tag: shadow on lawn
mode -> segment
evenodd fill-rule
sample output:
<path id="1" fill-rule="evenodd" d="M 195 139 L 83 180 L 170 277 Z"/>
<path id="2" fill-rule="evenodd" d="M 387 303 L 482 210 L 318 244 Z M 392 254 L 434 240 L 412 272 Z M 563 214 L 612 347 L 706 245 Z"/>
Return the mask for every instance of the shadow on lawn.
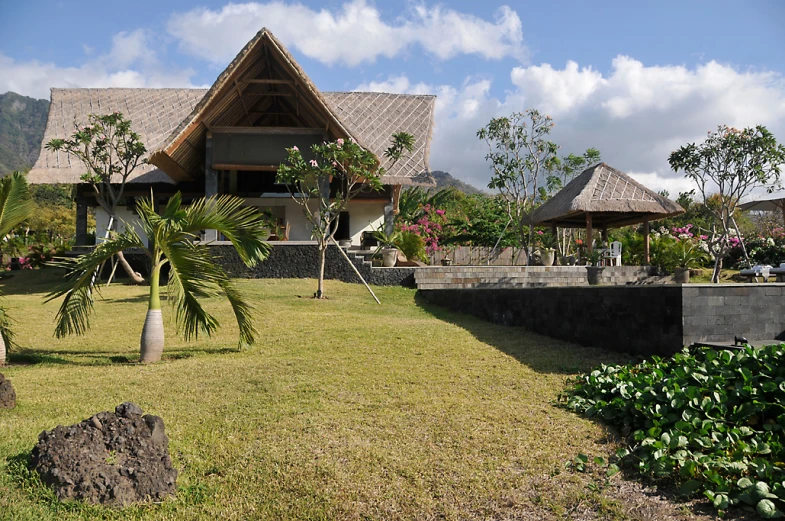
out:
<path id="1" fill-rule="evenodd" d="M 418 292 L 415 297 L 416 305 L 438 319 L 458 326 L 468 331 L 477 339 L 507 354 L 536 371 L 542 373 L 574 374 L 587 371 L 601 364 L 617 364 L 631 361 L 632 356 L 596 348 L 582 346 L 574 343 L 545 336 L 532 332 L 522 327 L 505 326 L 488 322 L 474 316 L 452 311 L 426 301 Z"/>
<path id="2" fill-rule="evenodd" d="M 61 365 L 90 366 L 123 365 L 139 365 L 139 353 L 119 354 L 115 351 L 92 351 L 75 349 L 71 350 L 37 350 L 28 349 L 21 351 L 11 352 L 8 356 L 8 366 L 24 366 L 44 364 Z M 162 356 L 162 362 L 170 362 L 187 359 L 200 355 L 225 354 L 238 352 L 237 348 L 222 347 L 210 348 L 196 348 L 190 349 L 186 347 L 178 349 L 165 350 Z"/>

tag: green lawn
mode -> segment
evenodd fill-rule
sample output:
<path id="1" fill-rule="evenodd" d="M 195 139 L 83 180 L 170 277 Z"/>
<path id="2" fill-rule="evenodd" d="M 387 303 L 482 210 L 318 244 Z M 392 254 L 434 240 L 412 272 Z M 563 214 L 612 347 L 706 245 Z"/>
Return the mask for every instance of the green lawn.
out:
<path id="1" fill-rule="evenodd" d="M 413 289 L 375 288 L 383 304 L 377 306 L 362 286 L 327 281 L 328 301 L 309 299 L 315 288 L 315 280 L 241 281 L 242 288 L 254 295 L 261 338 L 256 346 L 238 352 L 228 307 L 216 301 L 214 307 L 224 325 L 217 337 L 185 344 L 169 326 L 164 362 L 146 367 L 136 363 L 147 288 L 114 285 L 102 290 L 90 335 L 57 341 L 52 335 L 57 303 L 41 303 L 55 271 L 23 272 L 0 283 L 15 317 L 19 345 L 4 372 L 18 390 L 18 408 L 0 412 L 0 519 L 457 519 L 688 519 L 696 515 L 685 506 L 640 493 L 640 486 L 617 477 L 605 487 L 599 473 L 581 474 L 565 470 L 564 463 L 579 453 L 608 456 L 618 447 L 611 431 L 553 405 L 571 375 L 599 363 L 625 361 L 622 356 L 549 339 L 520 329 L 498 326 L 420 303 Z M 79 421 L 124 401 L 134 401 L 147 412 L 164 417 L 174 463 L 180 472 L 177 497 L 160 504 L 114 510 L 57 501 L 26 469 L 26 459 L 42 430 Z"/>

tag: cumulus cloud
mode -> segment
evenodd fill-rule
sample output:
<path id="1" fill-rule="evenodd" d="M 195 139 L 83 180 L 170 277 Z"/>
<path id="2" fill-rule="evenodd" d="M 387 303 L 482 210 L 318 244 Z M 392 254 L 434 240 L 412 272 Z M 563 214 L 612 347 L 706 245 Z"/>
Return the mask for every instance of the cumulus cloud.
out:
<path id="1" fill-rule="evenodd" d="M 135 31 L 118 33 L 113 37 L 112 44 L 108 52 L 85 61 L 82 65 L 74 67 L 61 67 L 51 62 L 29 61 L 19 62 L 0 52 L 0 93 L 10 91 L 37 98 L 48 98 L 50 87 L 187 87 L 192 86 L 190 79 L 193 74 L 193 70 L 169 67 L 162 63 L 150 45 L 150 36 L 148 32 L 140 29 Z"/>
<path id="2" fill-rule="evenodd" d="M 248 40 L 263 27 L 268 27 L 285 45 L 296 49 L 305 55 L 329 65 L 340 64 L 351 66 L 373 61 L 380 56 L 390 58 L 401 54 L 416 45 L 439 59 L 444 60 L 463 54 L 474 54 L 487 59 L 522 58 L 527 54 L 523 42 L 521 20 L 515 11 L 505 6 L 497 10 L 493 22 L 438 5 L 430 7 L 420 4 L 409 9 L 393 23 L 383 20 L 380 11 L 363 0 L 351 0 L 335 10 L 326 9 L 314 10 L 301 4 L 280 2 L 229 4 L 218 10 L 199 8 L 170 16 L 167 31 L 178 40 L 181 50 L 219 65 L 227 63 Z"/>
<path id="3" fill-rule="evenodd" d="M 556 124 L 552 136 L 564 154 L 581 152 L 590 147 L 599 148 L 605 162 L 628 173 L 653 190 L 666 190 L 674 196 L 693 187 L 684 177 L 671 171 L 667 163 L 668 154 L 683 144 L 704 140 L 707 132 L 722 124 L 743 127 L 759 124 L 767 126 L 781 142 L 785 141 L 785 80 L 778 74 L 765 71 L 742 70 L 712 61 L 692 68 L 681 66 L 648 66 L 630 57 L 620 56 L 613 60 L 610 73 L 604 75 L 592 68 L 568 62 L 562 70 L 546 64 L 514 68 L 509 75 L 514 88 L 499 100 L 490 94 L 490 81 L 469 77 L 459 88 L 412 83 L 403 75 L 359 86 L 365 88 L 398 92 L 432 93 L 439 95 L 431 158 L 431 169 L 448 171 L 456 176 L 479 187 L 487 185 L 490 173 L 484 158 L 488 148 L 476 138 L 476 132 L 492 118 L 528 108 L 537 108 L 553 117 Z"/>

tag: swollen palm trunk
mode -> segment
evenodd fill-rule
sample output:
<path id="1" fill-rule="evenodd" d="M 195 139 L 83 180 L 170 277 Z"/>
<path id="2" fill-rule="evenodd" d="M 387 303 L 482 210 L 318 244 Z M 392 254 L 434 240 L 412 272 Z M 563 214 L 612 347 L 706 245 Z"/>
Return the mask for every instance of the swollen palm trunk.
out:
<path id="1" fill-rule="evenodd" d="M 141 349 L 141 362 L 144 363 L 156 362 L 160 360 L 164 347 L 164 331 L 161 310 L 148 310 L 141 337 L 140 347 Z"/>
<path id="2" fill-rule="evenodd" d="M 7 353 L 6 344 L 1 334 L 0 336 L 0 366 L 1 366 L 5 365 L 6 361 Z"/>

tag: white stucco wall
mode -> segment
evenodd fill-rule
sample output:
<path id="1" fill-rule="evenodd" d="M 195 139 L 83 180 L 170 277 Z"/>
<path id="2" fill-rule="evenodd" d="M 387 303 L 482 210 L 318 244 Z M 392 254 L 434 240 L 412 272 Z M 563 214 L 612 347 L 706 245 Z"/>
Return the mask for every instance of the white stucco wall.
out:
<path id="1" fill-rule="evenodd" d="M 289 241 L 310 241 L 312 226 L 305 217 L 302 206 L 296 203 L 287 193 L 286 197 L 280 197 L 246 198 L 246 204 L 257 207 L 261 210 L 271 208 L 276 216 L 283 216 L 290 226 Z M 361 236 L 362 232 L 376 229 L 384 221 L 384 202 L 367 202 L 350 201 L 347 207 L 350 217 L 350 232 L 353 245 L 359 246 L 361 242 Z"/>
<path id="2" fill-rule="evenodd" d="M 302 206 L 298 205 L 287 193 L 286 197 L 246 198 L 246 204 L 263 210 L 268 208 L 272 209 L 275 215 L 283 217 L 290 225 L 289 236 L 289 241 L 310 241 L 312 227 L 305 217 Z M 362 232 L 375 230 L 384 222 L 384 202 L 370 202 L 350 201 L 347 207 L 350 217 L 350 232 L 353 246 L 360 246 Z M 126 207 L 118 207 L 117 212 L 118 222 L 116 230 L 122 233 L 126 228 L 126 223 L 132 226 L 147 246 L 147 238 L 139 223 L 138 216 Z M 103 238 L 108 224 L 108 214 L 99 207 L 96 211 L 96 234 L 97 238 Z"/>
<path id="3" fill-rule="evenodd" d="M 384 208 L 385 204 L 380 202 L 370 202 L 350 201 L 347 207 L 350 217 L 350 232 L 352 239 L 352 244 L 358 246 L 361 244 L 361 234 L 365 231 L 372 231 L 380 227 L 384 220 Z"/>
<path id="4" fill-rule="evenodd" d="M 116 211 L 116 218 L 118 221 L 114 229 L 120 233 L 126 231 L 126 225 L 131 225 L 146 246 L 148 245 L 147 238 L 140 225 L 138 217 L 135 213 L 124 206 L 119 206 Z M 96 239 L 97 243 L 104 239 L 109 220 L 109 215 L 100 206 L 96 210 Z"/>

